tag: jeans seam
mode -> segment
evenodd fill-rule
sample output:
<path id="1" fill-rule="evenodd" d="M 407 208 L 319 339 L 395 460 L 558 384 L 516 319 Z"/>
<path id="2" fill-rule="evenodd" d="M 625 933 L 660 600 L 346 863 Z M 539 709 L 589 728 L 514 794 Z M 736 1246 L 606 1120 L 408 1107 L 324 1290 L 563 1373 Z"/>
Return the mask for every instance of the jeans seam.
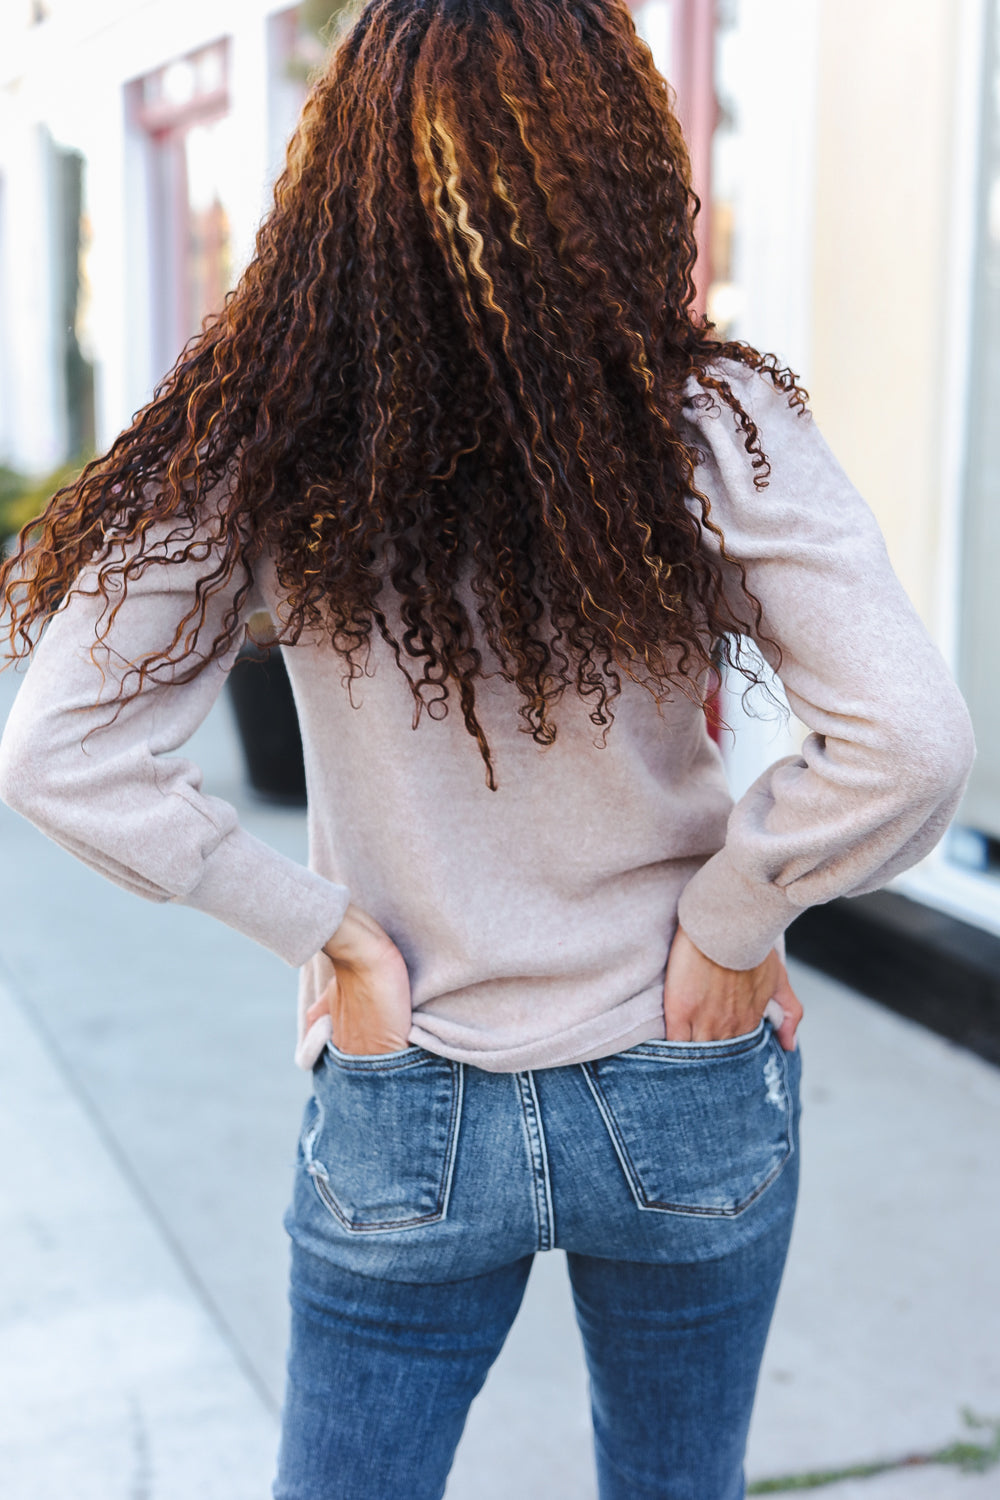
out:
<path id="1" fill-rule="evenodd" d="M 554 1219 L 547 1149 L 535 1081 L 532 1071 L 518 1072 L 514 1076 L 520 1102 L 528 1152 L 538 1239 L 537 1248 L 542 1251 L 552 1249 L 554 1234 Z"/>

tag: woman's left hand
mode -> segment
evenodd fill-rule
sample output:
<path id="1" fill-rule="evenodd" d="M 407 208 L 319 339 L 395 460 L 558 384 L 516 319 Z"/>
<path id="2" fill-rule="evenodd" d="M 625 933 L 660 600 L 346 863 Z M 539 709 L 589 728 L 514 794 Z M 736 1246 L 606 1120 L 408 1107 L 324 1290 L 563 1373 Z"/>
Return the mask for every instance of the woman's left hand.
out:
<path id="1" fill-rule="evenodd" d="M 333 975 L 306 1015 L 307 1028 L 327 1013 L 331 1016 L 333 1044 L 342 1052 L 361 1056 L 399 1051 L 407 1048 L 412 1016 L 410 982 L 404 958 L 393 941 L 373 917 L 352 903 L 347 909 L 341 925 L 322 951 L 333 965 Z"/>
<path id="2" fill-rule="evenodd" d="M 784 1050 L 794 1050 L 795 1032 L 804 1011 L 792 988 L 784 964 L 774 949 L 758 967 L 746 971 L 726 969 L 708 958 L 678 926 L 668 957 L 664 988 L 664 1012 L 667 1040 L 698 1041 L 723 1040 L 755 1030 L 771 1000 L 775 1001 L 785 1017 L 775 1032 Z"/>

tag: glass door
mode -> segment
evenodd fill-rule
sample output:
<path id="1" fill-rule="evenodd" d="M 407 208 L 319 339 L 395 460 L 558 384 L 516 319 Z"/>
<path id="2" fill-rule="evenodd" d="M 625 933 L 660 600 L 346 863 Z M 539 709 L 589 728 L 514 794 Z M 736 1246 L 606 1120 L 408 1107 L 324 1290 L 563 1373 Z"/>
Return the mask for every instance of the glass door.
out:
<path id="1" fill-rule="evenodd" d="M 1000 292 L 1000 0 L 988 0 L 988 28 L 984 53 L 986 69 L 978 222 L 972 358 L 965 493 L 961 614 L 960 680 L 972 713 L 979 753 L 958 822 L 980 835 L 980 863 L 1000 868 L 1000 581 Z"/>

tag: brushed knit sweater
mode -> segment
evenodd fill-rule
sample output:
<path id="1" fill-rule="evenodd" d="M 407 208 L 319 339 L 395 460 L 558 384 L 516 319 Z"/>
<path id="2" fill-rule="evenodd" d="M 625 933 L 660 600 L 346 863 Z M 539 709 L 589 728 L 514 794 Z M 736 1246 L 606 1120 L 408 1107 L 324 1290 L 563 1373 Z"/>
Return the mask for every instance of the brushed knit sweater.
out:
<path id="1" fill-rule="evenodd" d="M 478 688 L 477 708 L 493 749 L 499 789 L 488 789 L 480 756 L 457 711 L 412 728 L 413 698 L 386 647 L 375 642 L 368 674 L 346 691 L 342 659 L 318 639 L 284 650 L 302 728 L 308 788 L 309 868 L 246 833 L 232 805 L 203 792 L 198 767 L 176 753 L 208 712 L 234 659 L 217 660 L 187 684 L 162 671 L 111 723 L 110 703 L 124 664 L 169 640 L 209 562 L 172 562 L 169 533 L 160 540 L 161 557 L 130 583 L 107 649 L 90 659 L 101 602 L 74 591 L 37 646 L 0 743 L 0 796 L 68 850 L 139 896 L 196 906 L 300 967 L 298 1063 L 311 1067 L 330 1033 L 327 1019 L 304 1034 L 304 1013 L 331 973 L 322 950 L 352 898 L 386 927 L 407 960 L 414 1000 L 410 1042 L 493 1071 L 571 1064 L 664 1036 L 661 985 L 677 919 L 704 954 L 730 968 L 759 964 L 802 908 L 878 887 L 931 850 L 956 809 L 974 755 L 969 716 L 949 672 L 893 573 L 876 520 L 828 449 L 812 417 L 794 412 L 764 377 L 728 365 L 725 370 L 759 427 L 772 470 L 767 489 L 757 491 L 744 443 L 728 410 L 691 401 L 685 411 L 702 458 L 696 480 L 763 610 L 763 633 L 781 648 L 780 676 L 792 709 L 810 730 L 800 753 L 779 760 L 734 805 L 701 709 L 681 692 L 659 709 L 647 691 L 626 681 L 604 745 L 572 691 L 559 706 L 556 743 L 542 749 L 518 728 L 516 691 L 495 673 Z M 273 565 L 264 558 L 245 611 L 281 609 Z M 205 626 L 209 641 L 228 601 L 216 595 Z"/>

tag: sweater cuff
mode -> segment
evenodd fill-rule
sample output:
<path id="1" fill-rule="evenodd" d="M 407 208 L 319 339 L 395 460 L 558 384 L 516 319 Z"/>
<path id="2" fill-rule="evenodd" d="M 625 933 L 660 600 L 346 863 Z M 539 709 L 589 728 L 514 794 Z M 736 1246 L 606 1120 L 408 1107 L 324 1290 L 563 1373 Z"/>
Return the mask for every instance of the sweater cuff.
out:
<path id="1" fill-rule="evenodd" d="M 274 952 L 291 966 L 300 967 L 326 944 L 339 926 L 351 898 L 347 887 L 331 882 L 237 827 L 228 834 L 205 859 L 202 879 L 192 891 L 176 899 L 177 904 L 189 906 L 213 916 Z"/>
<path id="2" fill-rule="evenodd" d="M 740 970 L 752 969 L 762 962 L 776 945 L 785 929 L 803 908 L 791 901 L 782 889 L 772 883 L 751 880 L 736 869 L 727 850 L 723 848 L 702 865 L 682 891 L 678 905 L 678 921 L 697 948 L 709 958 L 723 967 Z"/>

